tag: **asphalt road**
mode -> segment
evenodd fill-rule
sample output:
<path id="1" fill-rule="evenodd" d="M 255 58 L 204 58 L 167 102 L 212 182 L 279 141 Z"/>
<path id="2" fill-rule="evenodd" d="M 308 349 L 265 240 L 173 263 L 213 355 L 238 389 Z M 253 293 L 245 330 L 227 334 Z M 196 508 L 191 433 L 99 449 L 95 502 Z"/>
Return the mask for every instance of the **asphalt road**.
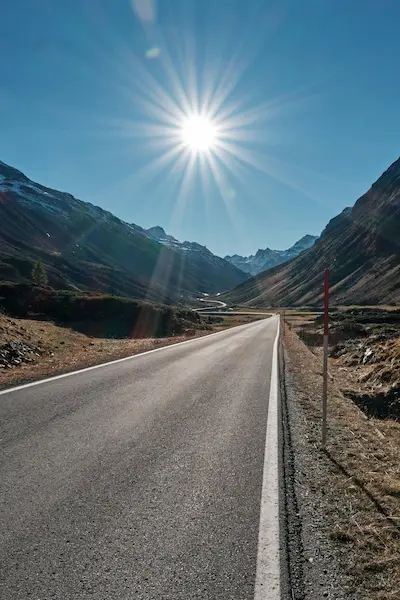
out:
<path id="1" fill-rule="evenodd" d="M 204 312 L 218 309 L 218 307 L 221 309 L 227 307 L 227 304 L 221 301 L 217 300 L 210 300 L 207 298 L 198 298 L 199 301 L 208 304 L 208 306 L 206 306 L 194 309 L 197 312 Z"/>
<path id="2" fill-rule="evenodd" d="M 1 600 L 171 599 L 254 600 L 272 350 L 279 321 L 274 317 L 137 357 L 0 395 L 0 596 Z"/>
<path id="3" fill-rule="evenodd" d="M 234 315 L 263 316 L 272 316 L 273 313 L 268 312 L 256 311 L 246 311 L 245 309 L 241 310 L 220 310 L 211 307 L 207 309 L 193 309 L 201 314 L 205 311 L 207 311 L 207 315 L 215 316 L 226 315 L 230 316 Z"/>

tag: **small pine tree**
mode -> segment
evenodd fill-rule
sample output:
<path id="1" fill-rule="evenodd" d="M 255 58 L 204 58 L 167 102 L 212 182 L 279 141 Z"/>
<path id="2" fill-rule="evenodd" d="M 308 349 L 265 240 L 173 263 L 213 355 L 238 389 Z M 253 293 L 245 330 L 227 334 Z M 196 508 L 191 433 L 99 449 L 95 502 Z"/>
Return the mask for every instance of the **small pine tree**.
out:
<path id="1" fill-rule="evenodd" d="M 47 285 L 48 280 L 46 270 L 41 259 L 38 259 L 33 266 L 31 276 L 34 283 L 39 286 L 43 286 Z"/>

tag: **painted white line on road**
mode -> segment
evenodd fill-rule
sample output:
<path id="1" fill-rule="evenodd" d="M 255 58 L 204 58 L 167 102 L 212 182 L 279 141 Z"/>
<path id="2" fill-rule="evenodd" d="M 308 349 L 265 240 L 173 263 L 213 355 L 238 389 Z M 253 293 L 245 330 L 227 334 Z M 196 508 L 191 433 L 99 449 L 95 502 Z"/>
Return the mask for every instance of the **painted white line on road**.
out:
<path id="1" fill-rule="evenodd" d="M 219 335 L 246 327 L 270 319 L 264 319 L 248 324 L 240 325 L 233 328 L 224 330 L 188 340 L 186 340 L 150 350 L 132 355 L 122 358 L 98 364 L 88 367 L 35 381 L 20 385 L 5 389 L 0 391 L 0 396 L 6 394 L 53 381 L 104 367 L 134 359 L 145 355 L 170 349 L 175 348 L 184 344 L 187 344 Z"/>
<path id="2" fill-rule="evenodd" d="M 273 349 L 267 426 L 264 462 L 259 531 L 255 593 L 254 600 L 281 600 L 280 571 L 280 546 L 279 523 L 279 491 L 278 468 L 278 357 L 279 321 Z"/>

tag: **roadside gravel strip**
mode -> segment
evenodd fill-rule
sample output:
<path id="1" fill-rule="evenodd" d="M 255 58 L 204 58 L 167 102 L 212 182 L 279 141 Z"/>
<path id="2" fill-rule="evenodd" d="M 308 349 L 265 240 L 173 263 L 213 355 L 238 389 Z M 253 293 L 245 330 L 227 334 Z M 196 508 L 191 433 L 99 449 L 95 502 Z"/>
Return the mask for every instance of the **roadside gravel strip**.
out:
<path id="1" fill-rule="evenodd" d="M 329 524 L 326 520 L 326 498 L 324 486 L 319 483 L 326 480 L 326 476 L 323 456 L 311 442 L 307 420 L 298 403 L 299 390 L 291 372 L 291 359 L 282 347 L 281 352 L 281 391 L 283 434 L 283 456 L 284 472 L 283 477 L 285 492 L 285 522 L 284 531 L 286 535 L 286 558 L 288 565 L 288 577 L 292 600 L 316 600 L 328 598 L 332 600 L 361 600 L 361 596 L 347 596 L 348 582 L 337 559 L 337 550 L 329 538 Z"/>

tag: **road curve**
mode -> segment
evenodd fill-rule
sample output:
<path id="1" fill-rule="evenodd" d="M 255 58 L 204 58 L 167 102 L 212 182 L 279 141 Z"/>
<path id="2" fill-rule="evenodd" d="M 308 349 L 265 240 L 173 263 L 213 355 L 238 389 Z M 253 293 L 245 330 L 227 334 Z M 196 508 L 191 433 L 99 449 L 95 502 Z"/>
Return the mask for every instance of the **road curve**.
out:
<path id="1" fill-rule="evenodd" d="M 212 310 L 216 310 L 219 306 L 221 309 L 227 307 L 227 304 L 221 301 L 217 300 L 210 300 L 207 298 L 198 298 L 199 301 L 204 303 L 208 303 L 214 306 L 206 306 L 192 309 L 194 310 L 192 311 L 203 313 L 201 312 L 206 312 Z"/>
<path id="2" fill-rule="evenodd" d="M 0 395 L 0 597 L 4 600 L 51 599 L 147 599 L 254 600 L 265 443 L 273 345 L 279 321 L 273 317 L 165 349 Z"/>

